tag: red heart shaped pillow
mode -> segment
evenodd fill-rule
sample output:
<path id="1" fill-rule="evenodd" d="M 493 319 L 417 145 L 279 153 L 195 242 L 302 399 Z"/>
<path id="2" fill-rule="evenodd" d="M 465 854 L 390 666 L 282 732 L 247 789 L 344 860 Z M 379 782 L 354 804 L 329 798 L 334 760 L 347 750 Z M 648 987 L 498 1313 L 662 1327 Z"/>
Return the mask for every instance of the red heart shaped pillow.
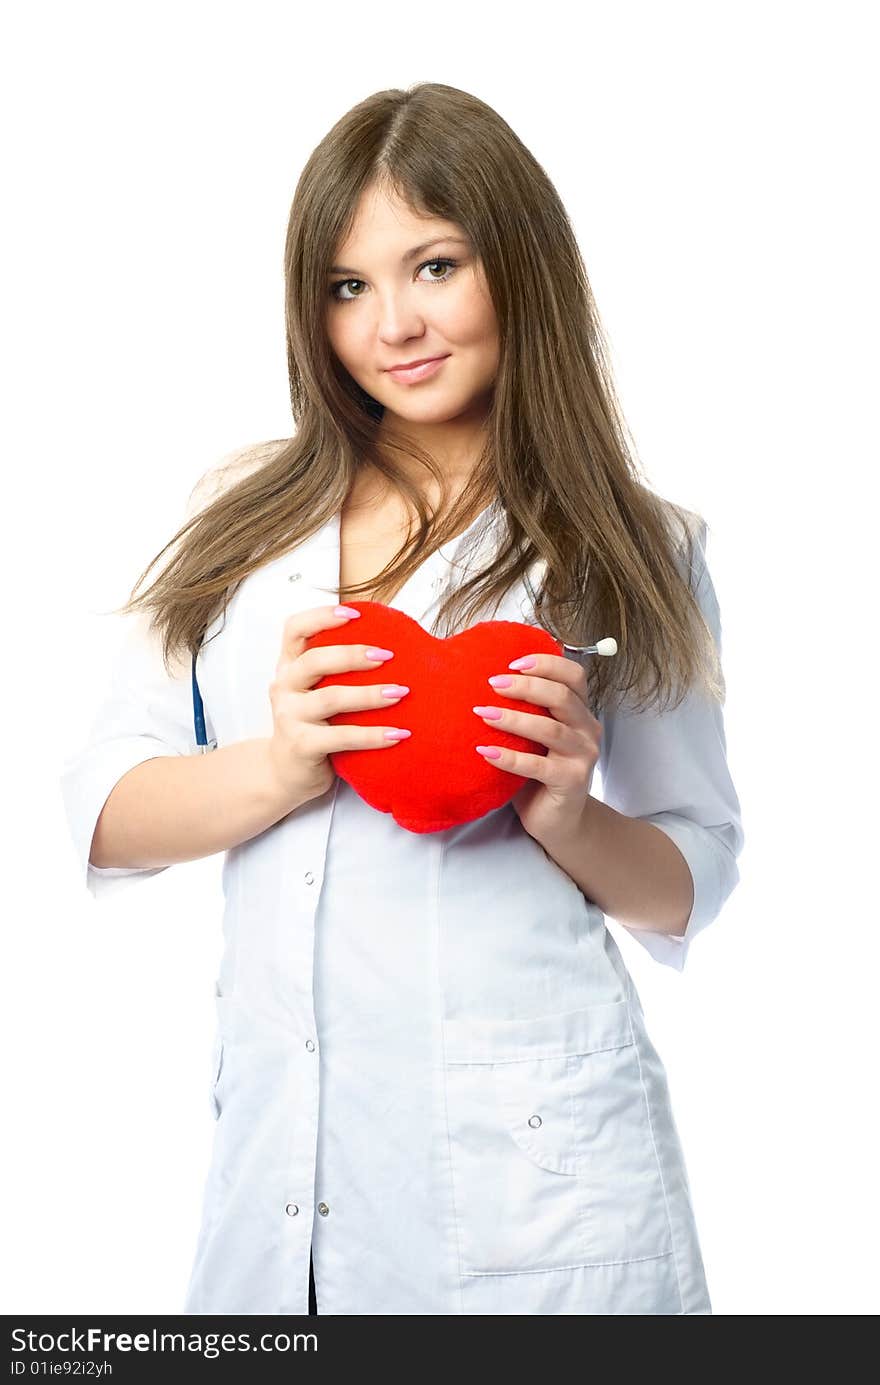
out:
<path id="1" fill-rule="evenodd" d="M 505 672 L 510 661 L 526 653 L 562 653 L 563 646 L 543 628 L 508 620 L 483 621 L 446 639 L 435 637 L 407 614 L 379 602 L 347 602 L 362 614 L 343 627 L 318 632 L 306 641 L 308 647 L 354 642 L 377 645 L 394 651 L 394 659 L 381 666 L 328 675 L 313 685 L 367 685 L 395 681 L 409 686 L 410 692 L 390 706 L 340 713 L 328 718 L 328 724 L 399 725 L 413 734 L 392 749 L 346 750 L 330 755 L 335 770 L 370 806 L 392 815 L 400 826 L 417 833 L 434 832 L 478 818 L 508 802 L 526 781 L 524 777 L 499 768 L 474 749 L 477 744 L 491 743 L 530 753 L 547 753 L 544 745 L 489 725 L 472 710 L 474 705 L 487 703 L 549 717 L 552 713 L 536 704 L 503 696 L 486 682 L 491 675 Z"/>

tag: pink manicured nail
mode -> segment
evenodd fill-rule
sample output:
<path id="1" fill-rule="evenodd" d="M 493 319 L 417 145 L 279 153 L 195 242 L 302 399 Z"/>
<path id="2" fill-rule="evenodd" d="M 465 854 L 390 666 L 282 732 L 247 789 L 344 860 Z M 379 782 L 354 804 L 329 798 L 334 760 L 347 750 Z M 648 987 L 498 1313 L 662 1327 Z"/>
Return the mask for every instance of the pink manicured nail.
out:
<path id="1" fill-rule="evenodd" d="M 361 613 L 353 608 L 345 605 L 337 605 L 334 609 L 334 615 L 341 617 L 360 617 Z"/>
<path id="2" fill-rule="evenodd" d="M 476 705 L 471 709 L 479 716 L 493 720 L 499 719 L 503 714 L 502 709 L 489 706 L 484 706 Z"/>
<path id="3" fill-rule="evenodd" d="M 499 749 L 491 747 L 478 745 L 474 748 L 487 758 L 495 760 L 499 758 L 501 753 Z"/>
<path id="4" fill-rule="evenodd" d="M 410 689 L 407 685 L 398 685 L 397 684 L 384 686 L 381 690 L 383 696 L 390 698 L 399 698 L 409 693 Z"/>
<path id="5" fill-rule="evenodd" d="M 523 656 L 510 662 L 508 666 L 510 668 L 522 670 L 534 667 L 537 661 L 535 656 Z"/>
<path id="6" fill-rule="evenodd" d="M 377 647 L 370 647 L 365 650 L 366 657 L 372 660 L 386 660 L 393 656 L 393 651 L 388 650 Z"/>
<path id="7" fill-rule="evenodd" d="M 513 678 L 509 675 L 496 675 L 488 678 L 489 683 L 494 687 L 501 688 L 510 686 L 513 682 Z"/>
<path id="8" fill-rule="evenodd" d="M 410 736 L 412 731 L 406 729 L 387 730 L 384 734 L 386 740 L 393 741 L 399 741 Z"/>

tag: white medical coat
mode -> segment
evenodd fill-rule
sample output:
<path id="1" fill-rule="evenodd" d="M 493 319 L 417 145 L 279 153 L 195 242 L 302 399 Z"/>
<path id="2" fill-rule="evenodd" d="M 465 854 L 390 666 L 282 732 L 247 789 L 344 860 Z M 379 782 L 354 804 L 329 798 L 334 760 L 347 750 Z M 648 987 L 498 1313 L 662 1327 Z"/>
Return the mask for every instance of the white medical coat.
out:
<path id="1" fill-rule="evenodd" d="M 319 1314 L 710 1314 L 711 1309 L 686 1173 L 663 1066 L 647 1035 L 640 999 L 602 912 L 524 829 L 509 804 L 473 822 L 431 834 L 412 834 L 366 804 L 338 776 L 329 790 L 223 858 L 224 949 L 215 986 L 217 1020 L 209 1099 L 217 1124 L 184 1313 L 305 1314 L 312 1244 Z M 693 937 L 717 916 L 736 882 L 743 834 L 719 704 L 693 691 L 677 710 L 661 714 L 604 712 L 599 776 L 604 800 L 624 813 L 656 823 L 679 846 L 694 879 L 694 903 L 684 938 L 630 929 L 657 961 L 681 969 Z M 223 745 L 273 732 L 269 695 L 286 615 L 333 600 L 339 577 L 339 515 L 294 549 L 251 574 L 209 629 L 197 663 L 209 738 Z M 97 900 L 157 869 L 94 868 L 87 861 L 95 824 L 112 787 L 132 766 L 154 757 L 194 752 L 190 671 L 169 679 L 142 618 L 136 618 L 87 742 L 64 766 L 61 789 L 85 884 Z M 443 589 L 498 531 L 497 500 L 460 536 L 427 559 L 391 603 L 431 628 Z M 694 515 L 698 541 L 691 581 L 720 648 L 720 613 L 705 561 L 706 523 Z M 494 618 L 536 622 L 527 587 L 510 589 Z M 375 676 L 406 681 L 406 669 L 392 661 Z"/>

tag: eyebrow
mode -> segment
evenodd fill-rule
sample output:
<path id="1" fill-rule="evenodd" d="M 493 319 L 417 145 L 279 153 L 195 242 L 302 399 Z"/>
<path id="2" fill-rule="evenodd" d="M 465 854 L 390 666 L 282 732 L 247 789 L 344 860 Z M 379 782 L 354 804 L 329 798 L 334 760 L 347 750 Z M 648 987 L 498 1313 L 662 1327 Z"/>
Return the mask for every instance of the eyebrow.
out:
<path id="1" fill-rule="evenodd" d="M 414 247 L 402 256 L 403 265 L 416 258 L 427 250 L 436 245 L 448 242 L 455 242 L 463 244 L 469 243 L 463 237 L 452 235 L 440 237 Z M 355 276 L 360 272 L 347 266 L 334 265 L 329 268 L 328 273 L 342 273 Z"/>

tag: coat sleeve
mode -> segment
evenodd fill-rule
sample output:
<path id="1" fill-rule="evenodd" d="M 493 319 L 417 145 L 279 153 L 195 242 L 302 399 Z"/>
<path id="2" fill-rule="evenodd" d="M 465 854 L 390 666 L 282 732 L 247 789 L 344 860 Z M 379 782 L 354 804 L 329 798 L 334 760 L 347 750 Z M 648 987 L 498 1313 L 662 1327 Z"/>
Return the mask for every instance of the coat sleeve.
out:
<path id="1" fill-rule="evenodd" d="M 675 710 L 634 712 L 610 703 L 600 720 L 603 731 L 598 769 L 604 802 L 623 813 L 655 824 L 674 842 L 686 861 L 693 879 L 694 902 L 684 935 L 670 935 L 626 925 L 629 933 L 659 962 L 682 971 L 693 938 L 717 917 L 739 880 L 737 860 L 744 843 L 740 804 L 729 770 L 722 704 L 705 692 L 691 688 Z M 690 582 L 721 657 L 721 621 L 718 601 L 706 560 L 706 521 L 696 515 L 696 538 Z"/>
<path id="2" fill-rule="evenodd" d="M 156 874 L 168 867 L 95 867 L 88 862 L 96 822 L 110 793 L 125 773 L 146 760 L 162 756 L 191 754 L 197 751 L 193 718 L 192 675 L 190 662 L 175 677 L 167 674 L 162 657 L 160 637 L 150 630 L 148 614 L 133 613 L 117 618 L 125 624 L 111 677 L 84 743 L 64 762 L 60 782 L 62 798 L 82 878 L 94 898 L 101 899 L 123 887 Z M 184 523 L 283 449 L 289 439 L 275 439 L 232 450 L 200 477 L 190 494 L 184 514 Z M 208 741 L 218 740 L 207 703 L 203 710 Z"/>
<path id="3" fill-rule="evenodd" d="M 136 882 L 157 874 L 168 867 L 94 867 L 89 861 L 93 833 L 102 809 L 112 789 L 129 770 L 151 758 L 196 753 L 190 665 L 173 677 L 166 672 L 162 658 L 160 637 L 149 628 L 149 615 L 138 612 L 116 618 L 122 633 L 111 674 L 84 742 L 69 755 L 62 767 L 60 782 L 61 796 L 82 880 L 96 901 Z M 190 496 L 184 519 L 189 519 L 217 493 L 216 468 L 212 468 L 197 484 Z M 207 703 L 204 710 L 208 740 L 217 740 Z"/>
<path id="4" fill-rule="evenodd" d="M 85 741 L 64 763 L 60 781 L 63 803 L 82 879 L 94 899 L 101 899 L 136 881 L 159 873 L 168 867 L 94 867 L 89 861 L 92 839 L 99 815 L 113 788 L 129 770 L 151 758 L 196 753 L 190 670 L 172 677 L 165 672 L 159 637 L 148 630 L 147 617 L 139 613 L 121 617 L 126 625 L 110 678 Z M 208 739 L 216 739 L 207 704 L 204 717 Z"/>

